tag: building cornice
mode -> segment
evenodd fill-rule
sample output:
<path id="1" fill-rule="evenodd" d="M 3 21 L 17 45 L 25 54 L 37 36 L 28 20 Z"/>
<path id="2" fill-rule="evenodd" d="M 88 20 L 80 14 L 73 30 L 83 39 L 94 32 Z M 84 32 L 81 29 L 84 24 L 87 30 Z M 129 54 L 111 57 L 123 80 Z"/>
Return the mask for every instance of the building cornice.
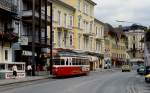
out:
<path id="1" fill-rule="evenodd" d="M 97 5 L 94 1 L 90 0 L 84 0 L 95 6 L 96 5 Z"/>
<path id="2" fill-rule="evenodd" d="M 103 25 L 105 25 L 103 22 L 95 18 L 94 17 L 94 21 L 99 23 Z"/>
<path id="3" fill-rule="evenodd" d="M 51 0 L 53 4 L 53 2 L 60 4 L 58 5 L 63 5 L 63 6 L 72 10 L 75 11 L 76 9 L 70 5 L 69 5 L 64 2 L 60 0 Z"/>

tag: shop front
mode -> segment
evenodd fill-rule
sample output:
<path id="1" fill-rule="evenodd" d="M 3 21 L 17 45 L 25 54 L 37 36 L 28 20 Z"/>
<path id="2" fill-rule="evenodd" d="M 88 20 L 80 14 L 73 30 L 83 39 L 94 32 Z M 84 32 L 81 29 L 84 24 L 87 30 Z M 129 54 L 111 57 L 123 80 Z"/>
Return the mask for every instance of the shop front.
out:
<path id="1" fill-rule="evenodd" d="M 93 56 L 89 56 L 90 62 L 90 69 L 91 71 L 95 71 L 99 69 L 100 61 L 99 63 L 98 57 Z"/>
<path id="2" fill-rule="evenodd" d="M 38 75 L 43 75 L 47 74 L 48 68 L 48 59 L 47 61 L 48 58 L 46 56 L 47 53 L 42 51 L 42 48 L 40 47 L 36 47 L 35 50 L 35 55 L 34 53 L 35 58 L 35 62 L 33 64 L 32 59 L 32 47 L 30 46 L 21 46 L 21 49 L 19 50 L 15 50 L 15 54 L 14 52 L 15 56 L 15 59 L 14 57 L 16 63 L 17 62 L 21 62 L 19 61 L 24 62 L 26 63 L 25 67 L 26 69 L 28 65 L 33 65 L 31 66 L 35 65 L 35 69 L 33 70 L 35 70 L 35 74 Z"/>

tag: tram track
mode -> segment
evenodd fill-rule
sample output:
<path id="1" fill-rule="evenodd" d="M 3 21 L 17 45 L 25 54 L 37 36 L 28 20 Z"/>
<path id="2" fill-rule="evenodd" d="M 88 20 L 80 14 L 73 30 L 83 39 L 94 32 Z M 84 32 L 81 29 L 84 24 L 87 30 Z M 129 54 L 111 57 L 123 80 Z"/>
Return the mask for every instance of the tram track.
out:
<path id="1" fill-rule="evenodd" d="M 0 85 L 0 93 L 3 92 L 14 89 L 19 88 L 20 88 L 33 85 L 41 84 L 49 82 L 56 81 L 56 79 L 43 79 L 39 80 L 31 81 L 19 82 L 13 83 L 2 85 Z"/>

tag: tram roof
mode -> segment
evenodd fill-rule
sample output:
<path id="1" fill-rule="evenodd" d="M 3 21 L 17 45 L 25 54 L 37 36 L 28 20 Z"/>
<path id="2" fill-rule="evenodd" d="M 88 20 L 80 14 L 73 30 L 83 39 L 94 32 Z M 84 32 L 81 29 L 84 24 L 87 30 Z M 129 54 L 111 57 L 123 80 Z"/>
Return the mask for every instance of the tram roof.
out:
<path id="1" fill-rule="evenodd" d="M 58 51 L 56 56 L 54 57 L 80 57 L 84 58 L 88 56 L 86 55 L 72 51 L 71 52 L 69 51 Z"/>

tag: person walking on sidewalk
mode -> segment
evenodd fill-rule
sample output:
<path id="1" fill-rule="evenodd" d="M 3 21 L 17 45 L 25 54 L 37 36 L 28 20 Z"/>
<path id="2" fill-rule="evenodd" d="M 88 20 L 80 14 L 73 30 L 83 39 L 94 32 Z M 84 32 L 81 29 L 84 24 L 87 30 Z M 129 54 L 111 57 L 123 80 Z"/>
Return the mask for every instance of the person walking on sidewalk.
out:
<path id="1" fill-rule="evenodd" d="M 31 75 L 32 70 L 32 66 L 29 64 L 27 67 L 27 75 L 31 76 L 32 74 Z"/>
<path id="2" fill-rule="evenodd" d="M 17 76 L 17 67 L 15 63 L 12 67 L 13 75 L 14 80 Z"/>

